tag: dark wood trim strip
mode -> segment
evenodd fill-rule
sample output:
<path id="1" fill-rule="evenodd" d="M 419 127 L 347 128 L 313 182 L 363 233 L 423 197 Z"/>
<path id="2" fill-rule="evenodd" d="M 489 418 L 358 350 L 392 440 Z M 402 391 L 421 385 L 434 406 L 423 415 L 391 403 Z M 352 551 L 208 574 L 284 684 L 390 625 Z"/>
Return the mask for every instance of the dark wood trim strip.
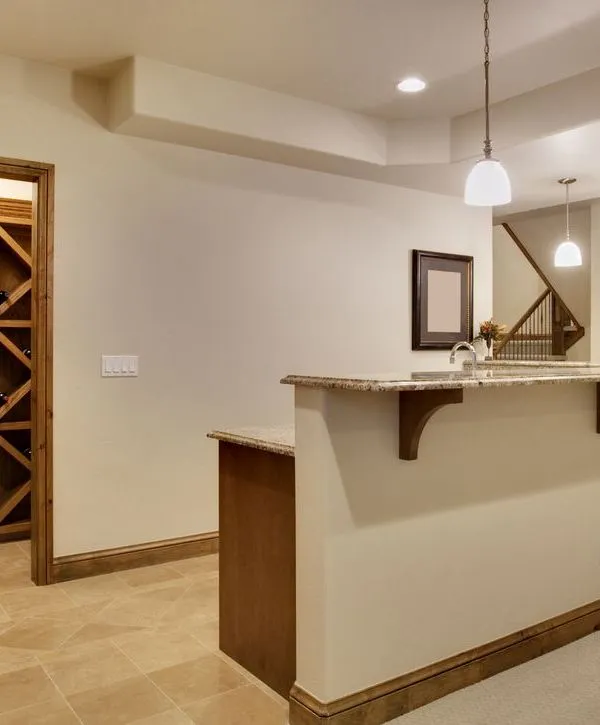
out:
<path id="1" fill-rule="evenodd" d="M 218 531 L 198 535 L 154 542 L 138 545 L 60 557 L 54 559 L 52 567 L 52 582 L 60 582 L 135 568 L 165 563 L 178 560 L 217 553 L 219 546 Z"/>
<path id="2" fill-rule="evenodd" d="M 296 685 L 292 689 L 290 695 L 290 725 L 316 725 L 324 722 L 330 725 L 380 725 L 449 694 L 571 643 L 600 629 L 600 600 L 594 602 L 489 643 L 472 649 L 384 683 L 379 684 L 329 703 L 322 703 Z"/>
<path id="3" fill-rule="evenodd" d="M 447 389 L 435 390 L 411 391 L 399 391 L 399 459 L 410 461 L 417 459 L 420 440 L 422 433 L 427 422 L 438 409 L 450 404 L 459 404 L 463 402 L 463 389 Z"/>

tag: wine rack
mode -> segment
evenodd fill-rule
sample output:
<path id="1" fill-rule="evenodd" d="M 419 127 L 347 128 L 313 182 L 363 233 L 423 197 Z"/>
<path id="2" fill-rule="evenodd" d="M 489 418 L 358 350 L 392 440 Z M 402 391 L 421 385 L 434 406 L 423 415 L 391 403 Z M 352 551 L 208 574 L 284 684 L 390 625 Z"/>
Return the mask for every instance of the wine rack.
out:
<path id="1" fill-rule="evenodd" d="M 0 294 L 0 392 L 6 394 L 0 401 L 0 541 L 29 537 L 31 528 L 31 479 L 32 473 L 31 446 L 31 419 L 32 273 L 32 202 L 0 199 L 0 289 L 7 294 Z"/>

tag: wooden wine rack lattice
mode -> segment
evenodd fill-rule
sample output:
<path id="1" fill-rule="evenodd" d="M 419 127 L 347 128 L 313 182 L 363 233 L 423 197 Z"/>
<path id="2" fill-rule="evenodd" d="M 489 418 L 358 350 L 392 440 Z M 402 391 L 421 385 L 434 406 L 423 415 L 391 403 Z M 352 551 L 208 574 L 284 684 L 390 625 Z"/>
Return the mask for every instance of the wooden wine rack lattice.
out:
<path id="1" fill-rule="evenodd" d="M 25 201 L 0 199 L 0 289 L 8 291 L 8 298 L 0 304 L 0 390 L 8 395 L 6 402 L 0 405 L 0 542 L 10 539 L 28 537 L 31 529 L 31 482 L 32 461 L 23 451 L 31 447 L 31 359 L 22 351 L 32 345 L 32 297 L 32 203 Z"/>

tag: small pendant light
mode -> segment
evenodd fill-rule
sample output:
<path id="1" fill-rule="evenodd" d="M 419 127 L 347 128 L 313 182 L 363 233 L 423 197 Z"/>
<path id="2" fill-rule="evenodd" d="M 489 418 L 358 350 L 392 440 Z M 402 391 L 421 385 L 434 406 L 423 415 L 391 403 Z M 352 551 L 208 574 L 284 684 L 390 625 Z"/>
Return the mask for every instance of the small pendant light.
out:
<path id="1" fill-rule="evenodd" d="M 581 252 L 577 244 L 571 241 L 570 236 L 570 198 L 569 191 L 570 185 L 576 182 L 576 178 L 566 177 L 557 182 L 565 186 L 566 194 L 566 240 L 561 243 L 557 248 L 555 253 L 554 262 L 554 267 L 573 267 L 582 266 L 582 257 Z"/>
<path id="2" fill-rule="evenodd" d="M 485 125 L 484 158 L 478 161 L 471 171 L 466 181 L 464 198 L 466 205 L 477 206 L 494 206 L 506 204 L 511 201 L 511 184 L 507 173 L 501 163 L 492 157 L 492 148 L 490 136 L 489 67 L 490 63 L 489 26 L 489 0 L 484 0 L 484 68 L 485 90 Z"/>

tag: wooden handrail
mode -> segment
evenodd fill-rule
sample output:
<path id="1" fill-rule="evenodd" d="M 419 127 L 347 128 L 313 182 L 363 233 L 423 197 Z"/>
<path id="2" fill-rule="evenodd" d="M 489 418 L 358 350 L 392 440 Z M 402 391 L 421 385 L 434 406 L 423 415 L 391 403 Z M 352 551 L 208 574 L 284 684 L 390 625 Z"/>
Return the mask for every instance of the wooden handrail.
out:
<path id="1" fill-rule="evenodd" d="M 517 332 L 526 321 L 533 313 L 536 309 L 548 296 L 552 294 L 552 290 L 548 287 L 534 302 L 521 317 L 517 322 L 506 334 L 495 350 L 496 353 L 500 352 L 514 337 Z"/>
<path id="2" fill-rule="evenodd" d="M 553 293 L 556 300 L 573 322 L 578 329 L 583 327 L 568 307 L 554 286 L 541 269 L 526 247 L 508 223 L 503 222 L 502 226 L 529 262 L 548 289 L 546 292 L 550 291 Z M 526 312 L 525 318 L 528 316 Z M 532 313 L 530 309 L 529 314 Z"/>

